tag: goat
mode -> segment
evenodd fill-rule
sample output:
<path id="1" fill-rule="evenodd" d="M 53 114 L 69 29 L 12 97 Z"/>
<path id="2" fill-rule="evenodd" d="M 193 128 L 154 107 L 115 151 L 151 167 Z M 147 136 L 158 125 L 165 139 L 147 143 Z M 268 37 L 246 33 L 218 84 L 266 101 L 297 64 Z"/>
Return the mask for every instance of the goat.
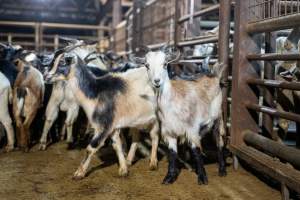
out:
<path id="1" fill-rule="evenodd" d="M 219 176 L 226 176 L 224 152 L 224 143 L 223 138 L 225 135 L 225 130 L 223 126 L 222 109 L 221 110 L 222 100 L 222 93 L 220 85 L 221 72 L 220 65 L 214 65 L 214 73 L 209 76 L 205 75 L 192 81 L 180 80 L 171 80 L 168 76 L 167 66 L 170 62 L 171 55 L 162 50 L 157 51 L 149 51 L 143 59 L 138 60 L 146 66 L 149 79 L 152 87 L 156 94 L 157 104 L 157 114 L 158 118 L 161 123 L 161 134 L 164 140 L 168 144 L 169 152 L 169 165 L 167 174 L 162 183 L 167 184 L 173 183 L 177 178 L 179 171 L 177 161 L 177 137 L 184 138 L 191 144 L 193 156 L 196 162 L 196 171 L 198 174 L 198 184 L 207 184 L 208 182 L 203 162 L 201 143 L 201 138 L 208 132 L 213 129 L 215 135 L 217 139 L 219 162 Z"/>
<path id="2" fill-rule="evenodd" d="M 0 121 L 3 125 L 5 128 L 7 135 L 7 143 L 6 148 L 5 148 L 7 152 L 11 151 L 14 149 L 14 145 L 15 139 L 14 130 L 12 124 L 12 120 L 9 113 L 9 105 L 12 101 L 12 93 L 10 83 L 8 79 L 0 72 L 0 108 L 1 106 L 0 113 Z"/>
<path id="3" fill-rule="evenodd" d="M 30 131 L 29 133 L 30 126 L 38 110 L 42 105 L 43 101 L 45 88 L 42 74 L 36 69 L 31 65 L 27 63 L 20 59 L 18 59 L 15 61 L 19 72 L 16 79 L 14 86 L 13 93 L 13 111 L 16 122 L 17 130 L 17 136 L 18 146 L 25 151 L 29 151 L 30 135 Z"/>
<path id="4" fill-rule="evenodd" d="M 150 165 L 157 165 L 157 157 L 158 137 L 157 133 L 159 128 L 154 111 L 155 111 L 153 102 L 149 99 L 154 98 L 154 94 L 150 86 L 147 84 L 148 80 L 144 68 L 133 69 L 123 73 L 114 74 L 110 74 L 97 78 L 90 72 L 78 57 L 72 55 L 71 58 L 65 57 L 68 64 L 64 67 L 54 66 L 51 71 L 47 74 L 46 79 L 53 81 L 62 80 L 67 80 L 74 95 L 79 103 L 83 108 L 95 133 L 87 148 L 87 153 L 85 157 L 74 175 L 74 179 L 80 179 L 84 177 L 90 162 L 94 154 L 104 145 L 104 141 L 110 136 L 113 141 L 113 146 L 118 156 L 120 166 L 119 169 L 119 175 L 124 176 L 128 174 L 127 164 L 122 149 L 122 143 L 119 136 L 119 129 L 129 127 L 143 127 L 151 124 L 152 128 L 150 135 L 152 139 L 152 152 Z"/>
<path id="5" fill-rule="evenodd" d="M 67 138 L 68 148 L 73 148 L 73 125 L 77 118 L 79 113 L 79 106 L 72 92 L 68 83 L 64 81 L 58 81 L 54 83 L 51 96 L 46 109 L 46 119 L 43 130 L 42 135 L 40 139 L 40 143 L 39 150 L 45 150 L 47 146 L 47 137 L 48 133 L 54 122 L 58 116 L 58 112 L 61 111 L 66 112 L 67 115 L 61 137 L 63 140 L 65 133 L 65 126 L 67 130 Z M 50 65 L 54 65 L 54 62 L 59 62 L 64 52 L 69 51 L 73 52 L 77 55 L 82 59 L 83 59 L 88 55 L 96 50 L 94 46 L 85 44 L 84 41 L 79 40 L 75 40 L 73 45 L 73 43 L 63 49 L 57 51 Z M 99 68 L 102 69 L 106 69 L 106 66 L 102 63 L 100 59 L 95 58 L 89 63 L 89 67 Z M 60 63 L 56 63 L 57 65 Z"/>

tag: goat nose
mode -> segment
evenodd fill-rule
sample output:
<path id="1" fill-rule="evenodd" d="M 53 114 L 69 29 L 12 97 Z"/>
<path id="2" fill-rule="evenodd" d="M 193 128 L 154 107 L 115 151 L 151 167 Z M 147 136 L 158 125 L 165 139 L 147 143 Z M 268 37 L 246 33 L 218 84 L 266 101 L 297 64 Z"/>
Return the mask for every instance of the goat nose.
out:
<path id="1" fill-rule="evenodd" d="M 154 79 L 154 81 L 157 85 L 160 81 L 160 79 Z"/>

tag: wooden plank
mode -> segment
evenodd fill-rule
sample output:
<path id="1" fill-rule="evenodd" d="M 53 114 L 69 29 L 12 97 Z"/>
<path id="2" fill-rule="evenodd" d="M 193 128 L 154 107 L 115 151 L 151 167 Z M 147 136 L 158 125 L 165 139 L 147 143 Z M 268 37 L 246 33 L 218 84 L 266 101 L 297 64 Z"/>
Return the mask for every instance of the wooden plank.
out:
<path id="1" fill-rule="evenodd" d="M 299 193 L 300 193 L 300 173 L 299 171 L 294 169 L 290 166 L 281 162 L 280 161 L 269 156 L 251 147 L 244 145 L 238 147 L 238 146 L 231 145 L 230 150 L 236 155 L 257 170 L 284 184 L 295 191 Z"/>

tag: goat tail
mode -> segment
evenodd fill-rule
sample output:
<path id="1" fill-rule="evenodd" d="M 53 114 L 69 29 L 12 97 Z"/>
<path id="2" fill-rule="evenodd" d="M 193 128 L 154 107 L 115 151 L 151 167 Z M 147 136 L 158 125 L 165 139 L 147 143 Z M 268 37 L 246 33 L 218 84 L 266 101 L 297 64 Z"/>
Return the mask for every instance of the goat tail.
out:
<path id="1" fill-rule="evenodd" d="M 16 89 L 17 101 L 17 111 L 18 115 L 22 115 L 23 117 L 24 104 L 26 95 L 28 94 L 28 89 L 25 87 L 21 87 Z"/>

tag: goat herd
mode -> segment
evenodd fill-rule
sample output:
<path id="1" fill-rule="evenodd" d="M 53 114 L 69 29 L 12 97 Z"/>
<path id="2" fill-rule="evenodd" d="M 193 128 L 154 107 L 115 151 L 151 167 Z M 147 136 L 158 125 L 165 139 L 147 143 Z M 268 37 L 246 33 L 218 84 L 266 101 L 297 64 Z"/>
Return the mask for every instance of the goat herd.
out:
<path id="1" fill-rule="evenodd" d="M 72 134 L 74 123 L 78 116 L 80 106 L 84 111 L 93 133 L 86 150 L 85 156 L 74 175 L 74 179 L 84 178 L 91 160 L 94 155 L 104 144 L 107 138 L 111 138 L 113 147 L 119 160 L 119 176 L 126 176 L 128 172 L 128 167 L 133 161 L 137 147 L 136 141 L 132 142 L 126 159 L 123 151 L 120 130 L 124 128 L 134 129 L 133 134 L 140 134 L 138 130 L 149 130 L 152 146 L 150 162 L 150 169 L 155 170 L 158 164 L 157 153 L 160 135 L 169 148 L 169 164 L 167 174 L 163 180 L 163 184 L 169 184 L 175 181 L 179 173 L 177 146 L 178 139 L 187 141 L 191 148 L 192 156 L 195 163 L 199 184 L 207 184 L 208 180 L 204 166 L 201 140 L 207 133 L 212 132 L 215 136 L 218 149 L 219 176 L 226 176 L 224 149 L 224 142 L 225 133 L 221 107 L 222 103 L 222 95 L 220 80 L 223 68 L 221 64 L 216 64 L 212 67 L 208 67 L 209 59 L 204 60 L 201 67 L 188 77 L 183 70 L 175 75 L 171 72 L 176 66 L 176 62 L 180 57 L 180 53 L 169 46 L 165 46 L 155 52 L 144 47 L 145 53 L 142 57 L 131 57 L 130 61 L 116 63 L 112 56 L 96 53 L 96 46 L 81 40 L 67 39 L 67 46 L 51 54 L 41 56 L 23 49 L 21 47 L 1 44 L 0 51 L 0 122 L 4 125 L 7 136 L 6 151 L 11 151 L 16 147 L 28 152 L 31 141 L 30 136 L 31 125 L 38 111 L 44 105 L 45 84 L 52 84 L 52 91 L 50 99 L 46 107 L 44 124 L 39 146 L 39 150 L 45 150 L 48 144 L 47 140 L 49 131 L 58 116 L 59 111 L 66 112 L 66 119 L 64 124 L 67 134 L 67 142 L 71 145 L 74 141 Z M 16 127 L 16 137 L 9 111 L 11 103 Z"/>

